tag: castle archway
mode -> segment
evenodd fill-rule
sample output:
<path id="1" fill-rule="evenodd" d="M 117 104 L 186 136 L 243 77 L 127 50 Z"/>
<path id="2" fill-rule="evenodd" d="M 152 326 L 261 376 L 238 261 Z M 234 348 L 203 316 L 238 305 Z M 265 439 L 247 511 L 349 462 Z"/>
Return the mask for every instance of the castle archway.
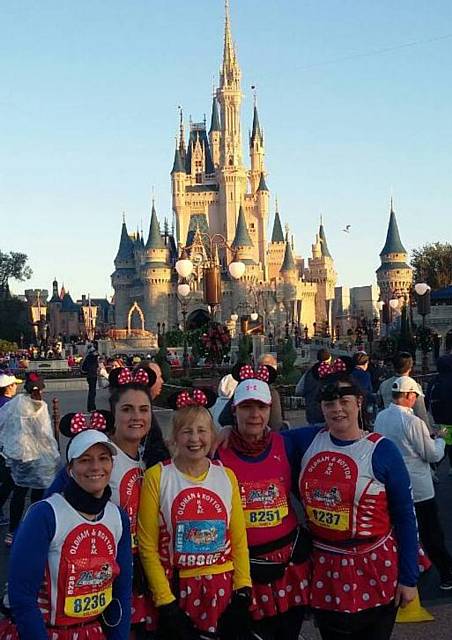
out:
<path id="1" fill-rule="evenodd" d="M 205 309 L 199 308 L 190 313 L 187 318 L 187 330 L 193 330 L 201 328 L 205 326 L 209 323 L 210 319 L 209 313 Z"/>
<path id="2" fill-rule="evenodd" d="M 135 301 L 128 313 L 128 320 L 127 329 L 129 334 L 133 330 L 139 329 L 144 332 L 145 324 L 144 316 L 143 312 L 137 302 Z"/>

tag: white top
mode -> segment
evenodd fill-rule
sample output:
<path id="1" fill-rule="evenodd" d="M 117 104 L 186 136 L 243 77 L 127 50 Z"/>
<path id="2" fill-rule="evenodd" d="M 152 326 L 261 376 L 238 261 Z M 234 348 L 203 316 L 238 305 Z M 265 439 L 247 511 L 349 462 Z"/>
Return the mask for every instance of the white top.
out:
<path id="1" fill-rule="evenodd" d="M 445 443 L 442 438 L 432 439 L 425 422 L 415 415 L 411 409 L 393 403 L 378 414 L 375 422 L 374 431 L 382 434 L 394 442 L 400 451 L 406 465 L 412 484 L 414 502 L 419 502 L 433 498 L 435 493 L 429 463 L 439 462 L 444 455 Z"/>

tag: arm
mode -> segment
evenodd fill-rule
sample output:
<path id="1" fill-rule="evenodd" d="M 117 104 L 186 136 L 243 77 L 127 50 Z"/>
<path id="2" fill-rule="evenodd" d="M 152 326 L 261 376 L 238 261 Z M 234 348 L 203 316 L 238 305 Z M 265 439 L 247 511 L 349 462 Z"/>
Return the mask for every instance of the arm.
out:
<path id="1" fill-rule="evenodd" d="M 281 429 L 283 421 L 282 409 L 280 397 L 278 391 L 274 388 L 270 386 L 270 389 L 272 402 L 269 420 L 269 426 L 272 431 L 279 432 Z"/>
<path id="2" fill-rule="evenodd" d="M 429 463 L 439 462 L 444 457 L 445 441 L 441 438 L 432 439 L 425 423 L 414 415 L 404 415 L 403 418 L 405 430 L 411 444 L 418 455 L 425 461 Z"/>
<path id="3" fill-rule="evenodd" d="M 120 508 L 123 531 L 118 544 L 116 560 L 120 568 L 120 572 L 113 584 L 113 601 L 105 611 L 103 617 L 109 629 L 105 631 L 107 640 L 122 640 L 128 637 L 131 621 L 132 576 L 132 562 L 131 539 L 129 518 Z M 113 626 L 117 621 L 118 608 L 114 606 L 115 600 L 120 602 L 122 614 L 119 624 Z"/>
<path id="4" fill-rule="evenodd" d="M 10 560 L 8 582 L 8 591 L 10 603 L 13 614 L 21 640 L 49 640 L 43 617 L 38 605 L 38 593 L 43 581 L 48 557 L 49 546 L 54 535 L 56 526 L 54 513 L 52 508 L 47 502 L 40 502 L 30 508 L 25 519 L 19 528 L 12 549 Z"/>
<path id="5" fill-rule="evenodd" d="M 388 500 L 388 505 L 396 539 L 398 544 L 399 566 L 399 584 L 408 587 L 414 587 L 417 583 L 419 575 L 419 570 L 417 561 L 419 544 L 418 540 L 417 527 L 409 475 L 402 457 L 396 446 L 389 440 L 384 438 L 376 446 L 372 460 L 373 469 L 377 479 L 385 484 Z"/>
<path id="6" fill-rule="evenodd" d="M 234 567 L 233 586 L 234 590 L 246 587 L 251 587 L 249 557 L 245 521 L 242 507 L 238 482 L 235 475 L 231 469 L 225 468 L 227 474 L 232 486 L 232 506 L 230 522 L 230 531 L 232 554 L 232 559 Z"/>
<path id="7" fill-rule="evenodd" d="M 156 465 L 145 472 L 140 501 L 140 506 L 138 514 L 138 541 L 142 565 L 156 606 L 166 605 L 176 600 L 172 591 L 159 555 L 160 519 L 160 485 L 161 469 L 160 465 Z"/>

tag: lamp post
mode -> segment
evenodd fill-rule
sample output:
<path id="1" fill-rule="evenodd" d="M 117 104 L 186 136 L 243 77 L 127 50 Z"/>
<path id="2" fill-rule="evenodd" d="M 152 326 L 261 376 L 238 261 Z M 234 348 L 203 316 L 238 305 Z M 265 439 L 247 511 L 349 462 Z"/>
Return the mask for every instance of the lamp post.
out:
<path id="1" fill-rule="evenodd" d="M 431 300 L 430 295 L 431 289 L 429 285 L 425 283 L 415 283 L 414 290 L 416 295 L 417 313 L 422 316 L 422 373 L 424 374 L 428 373 L 428 348 L 427 341 L 428 339 L 425 320 L 426 316 L 430 314 L 431 306 Z"/>
<path id="2" fill-rule="evenodd" d="M 186 321 L 187 313 L 187 309 L 191 291 L 189 283 L 184 279 L 177 285 L 177 292 L 176 297 L 181 306 L 181 312 L 183 320 L 183 372 L 184 376 L 186 378 L 189 366 L 189 362 L 187 340 L 187 326 Z"/>
<path id="3" fill-rule="evenodd" d="M 216 307 L 220 304 L 222 291 L 221 286 L 221 268 L 218 258 L 218 247 L 224 247 L 232 252 L 232 259 L 228 266 L 228 270 L 231 277 L 236 280 L 241 278 L 244 274 L 246 267 L 244 263 L 238 259 L 236 251 L 229 245 L 224 237 L 220 234 L 209 235 L 204 233 L 200 233 L 199 236 L 208 240 L 209 246 L 209 255 L 206 261 L 202 264 L 203 274 L 203 286 L 204 302 L 210 309 L 211 319 L 214 319 Z M 188 282 L 193 272 L 193 262 L 189 259 L 187 251 L 193 246 L 191 245 L 183 247 L 180 259 L 176 262 L 175 267 L 179 276 Z"/>

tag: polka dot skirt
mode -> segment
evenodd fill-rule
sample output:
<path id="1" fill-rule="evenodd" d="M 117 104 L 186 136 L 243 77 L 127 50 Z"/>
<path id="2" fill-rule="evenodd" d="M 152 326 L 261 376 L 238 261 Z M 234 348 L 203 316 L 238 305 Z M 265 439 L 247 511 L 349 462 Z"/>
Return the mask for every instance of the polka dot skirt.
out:
<path id="1" fill-rule="evenodd" d="M 366 552 L 352 552 L 359 550 L 359 547 L 348 548 L 348 553 L 335 553 L 323 548 L 314 548 L 312 559 L 313 565 L 313 571 L 311 587 L 311 607 L 353 613 L 369 608 L 387 604 L 393 599 L 398 581 L 398 555 L 395 541 L 392 535 L 382 541 L 378 547 L 374 547 Z"/>
<path id="2" fill-rule="evenodd" d="M 48 628 L 48 636 L 49 640 L 105 640 L 106 637 L 99 623 L 96 622 L 82 626 L 75 625 L 70 628 Z M 5 619 L 0 622 L 0 640 L 20 640 L 18 632 L 15 625 L 8 619 Z"/>
<path id="3" fill-rule="evenodd" d="M 253 619 L 258 620 L 267 617 L 271 617 L 281 613 L 285 613 L 288 609 L 298 606 L 304 606 L 309 604 L 309 587 L 311 568 L 311 563 L 309 561 L 299 564 L 289 563 L 285 569 L 284 576 L 268 584 L 253 583 L 252 590 L 252 603 L 251 612 Z M 286 562 L 290 559 L 291 545 L 283 549 L 261 556 L 264 560 Z"/>
<path id="4" fill-rule="evenodd" d="M 152 599 L 152 595 L 138 595 L 132 592 L 132 606 L 131 613 L 132 615 L 131 620 L 132 624 L 142 623 L 146 622 L 147 630 L 151 631 L 156 629 L 157 611 Z"/>
<path id="5" fill-rule="evenodd" d="M 197 628 L 201 631 L 207 631 L 213 634 L 216 630 L 218 621 L 231 599 L 232 591 L 232 571 L 223 573 L 190 577 L 180 577 L 179 584 L 179 604 L 187 613 Z"/>

